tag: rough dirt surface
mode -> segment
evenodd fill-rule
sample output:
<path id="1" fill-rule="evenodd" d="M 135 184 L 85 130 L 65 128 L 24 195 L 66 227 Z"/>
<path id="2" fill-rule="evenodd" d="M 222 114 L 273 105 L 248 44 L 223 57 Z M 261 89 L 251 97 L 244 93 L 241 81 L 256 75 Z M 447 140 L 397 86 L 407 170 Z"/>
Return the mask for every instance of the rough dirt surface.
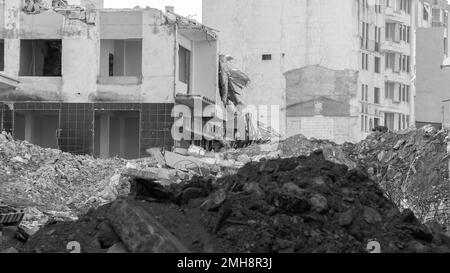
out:
<path id="1" fill-rule="evenodd" d="M 365 140 L 355 145 L 349 145 L 345 148 L 349 158 L 356 162 L 368 172 L 373 180 L 377 181 L 389 197 L 398 207 L 411 209 L 422 222 L 435 221 L 450 228 L 450 182 L 448 173 L 449 167 L 449 157 L 447 151 L 447 143 L 448 130 L 437 131 L 430 127 L 420 129 L 401 134 L 389 132 L 372 134 Z"/>
<path id="2" fill-rule="evenodd" d="M 433 236 L 429 229 L 418 222 L 411 211 L 400 212 L 392 202 L 383 196 L 383 192 L 376 183 L 368 179 L 367 174 L 355 170 L 350 172 L 346 166 L 334 164 L 325 160 L 320 151 L 307 158 L 285 159 L 248 164 L 235 175 L 219 181 L 231 189 L 225 202 L 216 214 L 212 214 L 211 231 L 217 231 L 218 237 L 229 250 L 239 252 L 364 252 L 369 240 L 377 240 L 381 244 L 383 252 L 408 252 L 449 251 L 448 245 L 439 247 L 433 243 Z M 231 226 L 223 219 L 232 220 Z"/>
<path id="3" fill-rule="evenodd" d="M 249 163 L 236 174 L 218 180 L 201 178 L 165 189 L 165 194 L 161 194 L 161 189 L 146 192 L 149 202 L 136 201 L 182 242 L 192 252 L 234 252 L 241 253 L 302 252 L 309 253 L 336 252 L 340 253 L 365 252 L 368 242 L 375 240 L 380 243 L 382 252 L 450 252 L 450 239 L 435 230 L 420 224 L 411 211 L 407 210 L 401 213 L 394 203 L 385 197 L 377 183 L 370 180 L 365 172 L 355 170 L 349 171 L 345 165 L 338 165 L 325 160 L 322 151 L 316 151 L 309 157 L 261 161 L 257 163 Z M 26 246 L 25 251 L 37 251 L 48 252 L 63 251 L 68 240 L 79 240 L 87 251 L 97 252 L 106 251 L 98 244 L 99 231 L 108 207 L 104 207 L 72 223 L 64 223 L 47 226 L 37 233 Z M 110 247 L 111 243 L 102 246 Z"/>

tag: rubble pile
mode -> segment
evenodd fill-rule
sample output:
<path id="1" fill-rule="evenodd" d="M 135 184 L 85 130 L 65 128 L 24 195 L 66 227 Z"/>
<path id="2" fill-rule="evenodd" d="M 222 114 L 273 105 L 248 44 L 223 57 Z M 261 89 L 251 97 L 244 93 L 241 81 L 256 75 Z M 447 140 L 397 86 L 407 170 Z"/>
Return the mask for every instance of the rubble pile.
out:
<path id="1" fill-rule="evenodd" d="M 251 253 L 323 253 L 361 253 L 374 251 L 370 246 L 379 244 L 381 253 L 424 252 L 450 252 L 450 239 L 438 225 L 426 226 L 420 223 L 411 210 L 400 211 L 384 194 L 380 187 L 364 172 L 357 170 L 348 171 L 348 167 L 324 160 L 323 152 L 319 150 L 307 157 L 288 158 L 249 163 L 236 174 L 219 179 L 194 177 L 191 181 L 165 186 L 140 179 L 139 183 L 145 187 L 145 201 L 135 201 L 133 197 L 117 200 L 97 210 L 92 210 L 77 222 L 49 224 L 32 237 L 22 250 L 26 252 L 53 252 L 64 251 L 66 244 L 72 240 L 80 242 L 86 252 L 182 252 L 187 251 L 202 252 Z"/>
<path id="2" fill-rule="evenodd" d="M 78 156 L 52 149 L 44 149 L 24 141 L 15 141 L 7 133 L 1 133 L 0 138 L 0 200 L 7 204 L 24 209 L 26 213 L 24 224 L 34 227 L 45 223 L 49 218 L 47 216 L 65 219 L 74 219 L 78 213 L 83 212 L 92 207 L 106 203 L 105 196 L 115 174 L 121 173 L 126 165 L 123 160 L 115 158 L 106 160 L 96 159 L 89 156 Z"/>
<path id="3" fill-rule="evenodd" d="M 349 171 L 345 165 L 339 165 L 326 161 L 322 151 L 316 151 L 311 156 L 288 159 L 271 160 L 248 164 L 235 175 L 224 178 L 217 182 L 224 194 L 213 193 L 208 202 L 204 203 L 203 208 L 211 211 L 209 225 L 211 232 L 216 234 L 221 242 L 229 251 L 237 252 L 365 252 L 369 241 L 376 241 L 381 244 L 382 252 L 426 252 L 430 251 L 445 252 L 450 251 L 448 243 L 443 245 L 441 238 L 437 238 L 428 227 L 421 225 L 410 210 L 405 210 L 402 214 L 390 200 L 386 198 L 376 182 L 370 180 L 365 173 L 357 170 Z"/>
<path id="4" fill-rule="evenodd" d="M 396 203 L 399 208 L 411 208 L 422 222 L 435 221 L 450 227 L 450 183 L 448 174 L 449 166 L 447 146 L 448 131 L 437 131 L 431 127 L 425 127 L 421 129 L 401 134 L 389 132 L 381 132 L 372 134 L 365 140 L 355 145 L 350 145 L 345 149 L 350 158 L 366 169 L 372 177 L 385 191 L 387 196 Z"/>
<path id="5" fill-rule="evenodd" d="M 347 155 L 345 148 L 350 144 L 339 145 L 333 142 L 327 140 L 309 139 L 302 135 L 296 135 L 285 140 L 280 144 L 280 148 L 284 157 L 301 156 L 308 156 L 313 152 L 318 150 L 322 150 L 326 159 L 327 160 L 339 164 L 343 164 L 347 165 L 351 169 L 357 168 L 357 164 Z"/>

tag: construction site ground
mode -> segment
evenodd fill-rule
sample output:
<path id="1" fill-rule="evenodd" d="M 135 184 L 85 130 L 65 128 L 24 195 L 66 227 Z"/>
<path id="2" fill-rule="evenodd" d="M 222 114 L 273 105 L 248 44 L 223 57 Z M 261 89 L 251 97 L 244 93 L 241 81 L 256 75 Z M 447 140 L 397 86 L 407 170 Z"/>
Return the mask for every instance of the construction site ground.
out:
<path id="1" fill-rule="evenodd" d="M 162 153 L 154 149 L 149 151 L 149 158 L 131 161 L 116 159 L 103 160 L 85 156 L 76 156 L 14 140 L 7 133 L 0 136 L 0 158 L 2 162 L 0 189 L 0 199 L 4 204 L 26 212 L 20 226 L 2 227 L 0 251 L 51 253 L 80 251 L 90 253 L 105 252 L 162 253 L 185 252 L 208 253 L 218 252 L 233 253 L 357 253 L 376 251 L 370 247 L 375 243 L 381 252 L 450 252 L 449 221 L 449 195 L 447 139 L 448 132 L 427 128 L 401 133 L 377 132 L 361 143 L 338 145 L 334 143 L 296 136 L 281 142 L 225 150 L 219 153 L 205 153 L 196 149 Z"/>

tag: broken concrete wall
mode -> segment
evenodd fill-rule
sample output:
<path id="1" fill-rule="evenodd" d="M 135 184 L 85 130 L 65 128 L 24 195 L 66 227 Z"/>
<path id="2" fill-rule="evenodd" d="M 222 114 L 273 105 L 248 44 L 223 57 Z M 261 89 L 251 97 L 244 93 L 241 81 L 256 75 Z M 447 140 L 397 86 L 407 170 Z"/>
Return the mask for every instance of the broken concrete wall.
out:
<path id="1" fill-rule="evenodd" d="M 112 10 L 103 10 L 100 15 L 101 26 L 100 39 L 121 40 L 138 39 L 142 40 L 142 47 L 141 70 L 142 78 L 126 76 L 122 78 L 112 79 L 108 79 L 108 82 L 100 82 L 97 93 L 93 95 L 91 99 L 99 101 L 133 101 L 159 103 L 166 103 L 174 101 L 175 44 L 175 34 L 174 30 L 175 26 L 168 24 L 165 17 L 160 11 L 153 9 L 143 9 L 139 10 L 127 10 L 119 12 Z M 103 67 L 107 64 L 102 59 Z M 117 23 L 123 21 L 123 26 Z"/>
<path id="2" fill-rule="evenodd" d="M 1 95 L 0 100 L 21 101 L 37 100 L 41 101 L 88 102 L 127 102 L 174 103 L 175 86 L 176 48 L 175 25 L 168 22 L 165 16 L 161 11 L 154 9 L 103 10 L 97 15 L 96 24 L 87 24 L 80 20 L 70 19 L 51 10 L 42 12 L 38 14 L 27 14 L 21 10 L 21 1 L 13 0 L 4 4 L 7 23 L 1 33 L 5 41 L 5 74 L 18 77 L 20 69 L 20 39 L 56 39 L 62 41 L 62 77 L 20 77 L 21 83 L 17 90 L 11 90 Z M 131 39 L 130 43 L 136 52 L 142 47 L 142 54 L 130 54 L 124 59 L 125 77 L 113 77 L 106 80 L 100 77 L 100 39 Z M 212 79 L 206 81 L 212 88 L 201 92 L 208 92 L 210 98 L 215 100 L 217 76 L 212 70 L 208 70 Z M 201 60 L 200 64 L 211 62 L 208 67 L 217 66 L 217 60 L 215 54 L 204 56 L 206 61 Z M 131 67 L 137 61 L 142 62 L 135 67 Z"/>
<path id="3" fill-rule="evenodd" d="M 16 90 L 11 90 L 3 94 L 0 99 L 14 101 L 57 101 L 70 100 L 76 102 L 87 101 L 90 93 L 96 91 L 96 77 L 98 69 L 98 40 L 97 27 L 78 20 L 70 19 L 52 10 L 44 11 L 38 14 L 27 14 L 21 10 L 22 1 L 17 0 L 5 1 L 5 26 L 2 30 L 2 35 L 5 40 L 5 74 L 18 78 L 21 67 L 21 58 L 21 44 L 21 39 L 45 40 L 49 39 L 62 41 L 62 51 L 61 55 L 62 77 L 19 77 L 21 82 Z"/>

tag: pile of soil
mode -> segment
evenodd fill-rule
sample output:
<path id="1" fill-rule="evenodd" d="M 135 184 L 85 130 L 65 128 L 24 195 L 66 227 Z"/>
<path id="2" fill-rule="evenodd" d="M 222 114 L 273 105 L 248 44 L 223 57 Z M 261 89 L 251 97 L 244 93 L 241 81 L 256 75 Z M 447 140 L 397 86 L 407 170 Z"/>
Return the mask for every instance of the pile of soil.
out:
<path id="1" fill-rule="evenodd" d="M 356 253 L 367 252 L 368 242 L 379 242 L 382 253 L 399 252 L 450 252 L 450 240 L 437 225 L 429 227 L 421 224 L 410 210 L 400 211 L 392 201 L 384 196 L 383 192 L 376 182 L 372 181 L 365 172 L 356 169 L 349 171 L 347 166 L 326 161 L 322 151 L 317 151 L 307 157 L 290 158 L 249 163 L 235 175 L 225 177 L 218 180 L 211 178 L 195 178 L 191 181 L 168 187 L 157 186 L 150 180 L 145 190 L 146 201 L 135 201 L 157 220 L 183 244 L 191 251 L 198 252 L 263 253 L 293 252 L 310 253 L 336 252 L 341 253 Z M 78 240 L 87 252 L 100 252 L 120 239 L 110 240 L 108 245 L 100 239 L 108 228 L 106 217 L 109 206 L 92 211 L 77 222 L 49 225 L 42 229 L 26 244 L 25 252 L 63 252 L 68 241 Z M 115 238 L 113 233 L 106 238 Z"/>
<path id="2" fill-rule="evenodd" d="M 217 181 L 221 188 L 228 189 L 227 198 L 219 208 L 209 208 L 218 211 L 209 213 L 209 231 L 216 234 L 222 245 L 231 252 L 346 252 L 365 252 L 369 241 L 376 241 L 380 243 L 382 252 L 450 252 L 448 241 L 419 222 L 410 210 L 406 210 L 402 213 L 383 193 L 379 186 L 363 172 L 356 170 L 348 171 L 348 166 L 335 164 L 325 160 L 322 151 L 316 151 L 309 157 L 274 160 L 248 164 L 235 175 Z"/>

